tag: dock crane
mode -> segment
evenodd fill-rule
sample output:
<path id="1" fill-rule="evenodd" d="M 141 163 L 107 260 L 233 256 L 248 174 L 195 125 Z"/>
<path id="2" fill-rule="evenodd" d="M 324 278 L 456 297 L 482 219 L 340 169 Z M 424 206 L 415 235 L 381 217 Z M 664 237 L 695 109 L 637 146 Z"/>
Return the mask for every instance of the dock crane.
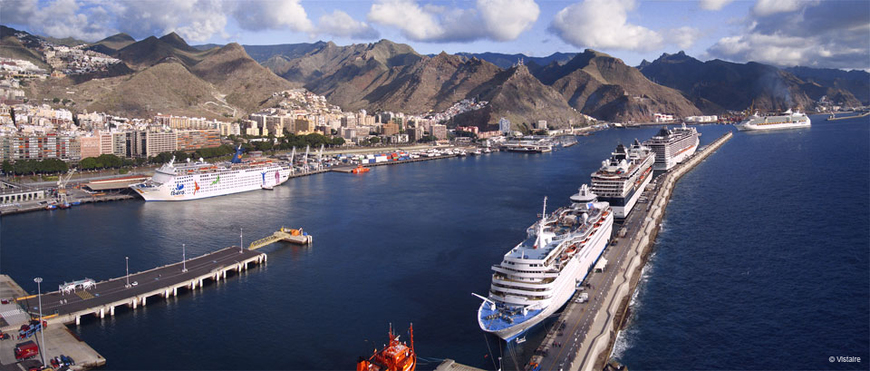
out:
<path id="1" fill-rule="evenodd" d="M 70 206 L 67 193 L 66 186 L 75 172 L 76 172 L 76 168 L 70 168 L 68 172 L 59 176 L 57 183 L 57 196 L 59 207 L 66 208 Z"/>

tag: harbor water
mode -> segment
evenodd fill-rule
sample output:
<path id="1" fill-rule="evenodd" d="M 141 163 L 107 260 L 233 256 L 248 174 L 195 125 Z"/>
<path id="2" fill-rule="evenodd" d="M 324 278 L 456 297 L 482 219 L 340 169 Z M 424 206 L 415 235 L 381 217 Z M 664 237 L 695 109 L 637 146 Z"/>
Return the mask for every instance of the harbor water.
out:
<path id="1" fill-rule="evenodd" d="M 828 122 L 821 116 L 813 116 L 812 128 L 764 133 L 737 133 L 730 142 L 677 183 L 659 235 L 632 306 L 633 315 L 615 347 L 614 356 L 634 370 L 691 369 L 726 369 L 745 370 L 768 369 L 867 369 L 870 344 L 870 272 L 868 232 L 870 228 L 870 127 L 868 118 Z M 838 356 L 862 358 L 860 363 L 838 362 Z"/>
<path id="2" fill-rule="evenodd" d="M 329 173 L 294 179 L 272 191 L 259 191 L 192 202 L 146 203 L 139 200 L 79 206 L 71 209 L 6 216 L 0 222 L 0 271 L 15 278 L 26 290 L 35 292 L 34 276 L 44 277 L 43 289 L 86 277 L 98 280 L 125 275 L 125 256 L 134 272 L 181 260 L 183 242 L 189 257 L 239 243 L 241 227 L 245 245 L 282 227 L 302 228 L 315 237 L 312 247 L 277 245 L 265 248 L 269 263 L 222 282 L 167 300 L 154 300 L 134 311 L 120 309 L 115 317 L 86 318 L 73 331 L 108 359 L 110 369 L 352 369 L 357 358 L 385 345 L 390 322 L 401 336 L 413 321 L 416 352 L 425 360 L 420 369 L 433 369 L 441 357 L 491 370 L 500 350 L 478 327 L 475 315 L 480 302 L 469 293 L 487 293 L 492 264 L 524 237 L 525 228 L 534 222 L 545 195 L 551 208 L 568 204 L 568 199 L 620 142 L 649 138 L 657 127 L 611 130 L 580 138 L 576 146 L 545 154 L 504 153 L 374 168 L 363 175 Z M 834 351 L 801 345 L 808 338 L 815 345 L 851 341 L 853 345 L 833 350 L 867 352 L 867 258 L 868 130 L 866 122 L 839 121 L 836 127 L 820 122 L 808 130 L 782 134 L 739 135 L 678 184 L 652 266 L 653 273 L 638 298 L 639 308 L 621 358 L 633 368 L 720 368 L 734 358 L 699 349 L 663 352 L 641 336 L 683 336 L 676 345 L 698 343 L 691 316 L 703 316 L 718 333 L 727 333 L 729 339 L 765 336 L 755 341 L 805 357 Z M 697 305 L 666 292 L 652 298 L 659 272 L 665 276 L 660 288 L 678 284 L 682 294 L 731 316 L 718 320 Z M 714 140 L 731 126 L 700 126 L 702 145 Z M 694 276 L 672 284 L 674 267 L 697 269 Z M 680 307 L 684 319 L 674 320 L 674 308 L 653 309 L 657 300 Z M 664 245 L 686 240 L 694 243 L 670 248 L 684 255 L 668 257 Z M 654 327 L 642 327 L 645 316 L 661 315 L 672 322 L 646 321 Z M 725 368 L 779 368 L 775 364 L 757 363 Z M 781 202 L 782 198 L 798 202 L 800 215 Z M 743 344 L 718 344 L 717 350 L 741 349 Z M 733 261 L 744 248 L 750 263 Z M 796 313 L 819 323 L 789 320 Z M 760 335 L 759 320 L 774 327 Z M 687 362 L 696 360 L 697 356 L 718 366 Z M 668 258 L 672 267 L 659 269 Z M 827 332 L 810 332 L 826 326 Z"/>

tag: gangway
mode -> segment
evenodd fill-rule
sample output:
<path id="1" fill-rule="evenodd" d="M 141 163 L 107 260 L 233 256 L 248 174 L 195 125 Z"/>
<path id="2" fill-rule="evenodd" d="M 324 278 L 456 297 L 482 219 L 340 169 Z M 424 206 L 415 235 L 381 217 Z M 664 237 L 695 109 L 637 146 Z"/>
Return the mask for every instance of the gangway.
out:
<path id="1" fill-rule="evenodd" d="M 313 240 L 312 236 L 304 232 L 302 228 L 296 229 L 291 229 L 282 227 L 280 230 L 275 232 L 271 235 L 253 242 L 249 246 L 248 250 L 255 250 L 280 241 L 288 242 L 300 245 L 310 245 Z"/>

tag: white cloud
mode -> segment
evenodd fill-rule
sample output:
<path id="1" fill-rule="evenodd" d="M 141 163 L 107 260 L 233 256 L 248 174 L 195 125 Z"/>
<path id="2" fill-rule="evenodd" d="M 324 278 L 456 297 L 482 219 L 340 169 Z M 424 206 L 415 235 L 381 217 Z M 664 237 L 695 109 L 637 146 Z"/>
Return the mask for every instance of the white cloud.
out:
<path id="1" fill-rule="evenodd" d="M 477 7 L 491 38 L 498 41 L 507 41 L 516 39 L 523 32 L 529 30 L 537 19 L 540 13 L 539 5 L 533 0 L 477 0 Z"/>
<path id="2" fill-rule="evenodd" d="M 757 2 L 756 7 L 746 20 L 741 34 L 723 37 L 706 51 L 709 56 L 740 62 L 754 61 L 783 66 L 799 65 L 832 68 L 849 68 L 866 69 L 870 55 L 870 51 L 867 47 L 870 43 L 870 3 L 863 1 L 831 1 L 827 2 L 809 1 L 799 2 L 797 9 L 792 2 L 775 3 L 764 0 Z"/>
<path id="3" fill-rule="evenodd" d="M 550 26 L 550 30 L 566 42 L 579 48 L 588 47 L 594 48 L 645 51 L 655 50 L 663 44 L 663 37 L 657 32 L 635 24 L 627 23 L 627 13 L 636 7 L 634 0 L 586 0 L 579 3 L 573 4 L 559 11 L 554 18 Z"/>
<path id="4" fill-rule="evenodd" d="M 699 4 L 700 7 L 705 10 L 711 10 L 716 11 L 720 10 L 725 6 L 733 2 L 735 0 L 701 0 Z"/>
<path id="5" fill-rule="evenodd" d="M 416 0 L 375 0 L 367 16 L 370 22 L 397 28 L 402 32 L 403 36 L 411 40 L 427 42 L 464 42 L 482 39 L 489 39 L 497 41 L 507 41 L 516 39 L 522 32 L 527 31 L 538 18 L 540 10 L 534 0 L 478 0 L 475 8 L 450 8 L 432 4 L 420 5 Z"/>
<path id="6" fill-rule="evenodd" d="M 758 1 L 753 8 L 753 13 L 758 16 L 765 16 L 778 13 L 791 12 L 800 9 L 802 5 L 808 2 L 804 0 L 758 0 Z"/>
<path id="7" fill-rule="evenodd" d="M 173 32 L 177 33 L 188 42 L 200 42 L 208 40 L 215 34 L 225 34 L 224 29 L 228 20 L 226 13 L 230 4 L 219 0 L 187 0 L 183 1 L 163 0 L 153 0 L 149 1 L 132 1 L 118 2 L 113 10 L 119 28 L 135 37 L 160 36 Z"/>
<path id="8" fill-rule="evenodd" d="M 299 0 L 267 0 L 261 1 L 238 2 L 234 13 L 234 17 L 242 28 L 254 31 L 265 30 L 288 29 L 292 31 L 307 32 L 314 30 L 314 28 Z"/>
<path id="9" fill-rule="evenodd" d="M 334 10 L 332 13 L 321 16 L 318 21 L 317 29 L 319 33 L 340 37 L 370 39 L 375 39 L 379 37 L 379 33 L 366 23 L 354 20 L 351 16 L 344 12 L 339 10 Z"/>
<path id="10" fill-rule="evenodd" d="M 115 32 L 110 23 L 105 16 L 106 11 L 101 7 L 92 5 L 91 10 L 95 16 L 91 19 L 83 14 L 81 4 L 74 0 L 56 0 L 41 4 L 35 0 L 27 0 L 23 1 L 0 1 L 0 23 L 25 25 L 32 26 L 33 31 L 49 36 L 60 38 L 71 37 L 86 41 L 95 41 Z"/>
<path id="11" fill-rule="evenodd" d="M 805 61 L 809 55 L 818 52 L 815 45 L 808 44 L 804 38 L 779 35 L 750 34 L 742 36 L 725 37 L 719 40 L 715 45 L 710 48 L 710 52 L 714 54 L 736 56 L 748 56 L 753 61 L 789 66 L 799 65 Z"/>
<path id="12" fill-rule="evenodd" d="M 367 16 L 368 21 L 384 25 L 396 27 L 400 29 L 406 38 L 417 41 L 422 41 L 439 38 L 443 35 L 444 30 L 436 20 L 431 9 L 425 10 L 418 5 L 415 1 L 409 0 L 385 0 L 375 2 L 372 6 Z"/>
<path id="13" fill-rule="evenodd" d="M 701 37 L 701 33 L 698 29 L 686 26 L 665 31 L 666 36 L 668 43 L 676 45 L 683 49 L 689 48 Z"/>

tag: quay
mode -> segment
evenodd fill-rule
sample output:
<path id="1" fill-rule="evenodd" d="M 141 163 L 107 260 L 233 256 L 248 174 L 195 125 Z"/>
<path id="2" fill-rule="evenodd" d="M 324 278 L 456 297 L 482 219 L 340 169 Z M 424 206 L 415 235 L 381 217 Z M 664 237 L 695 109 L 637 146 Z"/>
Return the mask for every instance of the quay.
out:
<path id="1" fill-rule="evenodd" d="M 117 307 L 129 307 L 133 309 L 146 306 L 148 299 L 155 296 L 166 298 L 177 296 L 179 290 L 193 290 L 204 285 L 207 280 L 218 281 L 227 278 L 228 272 L 241 273 L 251 265 L 265 263 L 267 259 L 266 254 L 247 249 L 243 249 L 233 246 L 181 262 L 158 267 L 145 271 L 94 283 L 92 287 L 84 287 L 80 286 L 68 291 L 60 289 L 42 294 L 42 313 L 48 324 L 80 324 L 82 316 L 93 315 L 101 319 L 108 315 L 114 315 Z M 31 316 L 38 317 L 39 313 L 37 294 L 15 298 L 17 302 L 25 304 Z"/>
<path id="2" fill-rule="evenodd" d="M 443 159 L 457 157 L 459 156 L 454 154 L 452 155 L 441 155 L 430 157 L 421 157 L 413 159 L 402 160 L 388 161 L 376 163 L 361 164 L 361 166 L 366 167 L 370 167 L 386 165 L 393 165 L 409 163 L 426 161 Z M 330 167 L 329 170 L 330 171 L 342 173 L 351 173 L 353 169 L 357 167 L 357 165 L 341 165 L 339 166 Z"/>
<path id="3" fill-rule="evenodd" d="M 844 120 L 858 118 L 869 116 L 870 116 L 870 112 L 861 112 L 855 114 L 851 116 L 840 117 L 836 117 L 835 114 L 831 114 L 826 120 L 827 121 L 831 121 Z"/>
<path id="4" fill-rule="evenodd" d="M 30 360 L 20 362 L 15 359 L 13 349 L 18 343 L 31 340 L 37 343 L 41 350 L 45 351 L 46 361 L 62 354 L 72 358 L 77 363 L 70 369 L 75 370 L 84 370 L 105 365 L 106 359 L 87 344 L 77 337 L 65 326 L 49 326 L 44 329 L 45 333 L 41 335 L 39 333 L 26 340 L 17 340 L 18 330 L 21 325 L 30 323 L 31 316 L 23 311 L 16 302 L 7 302 L 0 305 L 0 324 L 3 332 L 10 335 L 10 339 L 0 341 L 0 370 L 17 371 L 42 364 L 38 357 Z M 5 298 L 26 296 L 27 294 L 18 284 L 7 275 L 0 275 L 0 297 Z M 46 343 L 42 342 L 44 337 Z"/>
<path id="5" fill-rule="evenodd" d="M 594 273 L 587 280 L 588 303 L 569 302 L 532 357 L 529 364 L 537 364 L 541 371 L 587 371 L 603 369 L 607 363 L 618 332 L 624 324 L 628 310 L 628 304 L 640 278 L 641 272 L 657 234 L 676 181 L 713 153 L 734 135 L 728 132 L 678 166 L 654 180 L 640 197 L 648 202 L 638 204 L 616 233 L 610 245 L 602 256 L 609 264 L 602 273 Z"/>

